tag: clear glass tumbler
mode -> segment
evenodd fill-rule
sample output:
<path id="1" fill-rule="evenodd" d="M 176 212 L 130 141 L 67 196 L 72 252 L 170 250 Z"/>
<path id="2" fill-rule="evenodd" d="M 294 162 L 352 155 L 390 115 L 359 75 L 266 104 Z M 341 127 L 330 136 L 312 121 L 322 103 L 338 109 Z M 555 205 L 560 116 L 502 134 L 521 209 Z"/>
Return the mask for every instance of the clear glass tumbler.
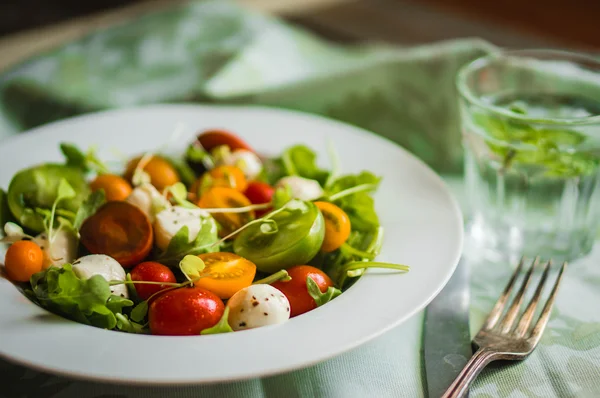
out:
<path id="1" fill-rule="evenodd" d="M 560 261 L 574 259 L 589 253 L 594 243 L 600 224 L 600 62 L 584 55 L 548 50 L 521 50 L 496 53 L 474 61 L 462 69 L 457 77 L 465 154 L 465 175 L 469 208 L 468 240 L 490 259 L 513 259 L 522 255 L 550 257 Z"/>

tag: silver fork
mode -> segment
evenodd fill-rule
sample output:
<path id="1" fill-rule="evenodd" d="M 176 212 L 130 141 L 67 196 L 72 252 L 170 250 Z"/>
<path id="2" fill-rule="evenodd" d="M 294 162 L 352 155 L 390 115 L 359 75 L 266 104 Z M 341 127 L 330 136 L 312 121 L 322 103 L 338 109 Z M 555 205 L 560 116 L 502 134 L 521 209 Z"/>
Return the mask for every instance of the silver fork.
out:
<path id="1" fill-rule="evenodd" d="M 441 398 L 447 398 L 462 397 L 468 390 L 471 383 L 489 362 L 497 360 L 524 360 L 536 347 L 548 322 L 557 292 L 567 263 L 562 264 L 557 276 L 552 290 L 536 323 L 531 327 L 536 308 L 540 300 L 551 266 L 551 260 L 545 263 L 544 270 L 533 296 L 519 320 L 518 324 L 514 326 L 516 321 L 528 287 L 532 279 L 534 269 L 538 266 L 539 260 L 537 257 L 533 262 L 526 274 L 520 288 L 507 312 L 503 315 L 504 310 L 524 263 L 522 258 L 503 292 L 482 327 L 473 340 L 473 345 L 478 349 L 455 380 Z"/>

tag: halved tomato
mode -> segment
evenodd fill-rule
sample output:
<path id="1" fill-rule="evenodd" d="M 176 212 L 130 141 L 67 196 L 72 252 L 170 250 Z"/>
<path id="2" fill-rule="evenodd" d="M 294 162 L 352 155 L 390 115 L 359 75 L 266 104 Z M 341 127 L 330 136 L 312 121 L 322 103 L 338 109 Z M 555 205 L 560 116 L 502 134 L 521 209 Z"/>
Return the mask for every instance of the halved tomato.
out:
<path id="1" fill-rule="evenodd" d="M 195 285 L 208 290 L 214 293 L 222 299 L 227 299 L 243 288 L 251 285 L 256 273 L 256 266 L 251 262 L 235 254 L 226 252 L 218 252 L 214 253 L 207 253 L 197 256 L 204 261 L 205 267 L 202 273 L 211 275 L 195 281 Z"/>

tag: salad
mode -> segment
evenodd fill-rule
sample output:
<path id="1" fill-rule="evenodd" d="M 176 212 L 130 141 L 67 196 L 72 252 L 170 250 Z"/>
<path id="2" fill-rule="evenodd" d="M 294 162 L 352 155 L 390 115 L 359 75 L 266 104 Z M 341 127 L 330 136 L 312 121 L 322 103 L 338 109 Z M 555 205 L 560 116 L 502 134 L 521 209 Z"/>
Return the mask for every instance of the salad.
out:
<path id="1" fill-rule="evenodd" d="M 173 156 L 155 150 L 109 165 L 98 157 L 94 148 L 84 151 L 69 143 L 61 143 L 64 163 L 48 163 L 21 170 L 13 177 L 6 191 L 0 190 L 0 222 L 4 232 L 2 242 L 8 245 L 2 273 L 36 304 L 52 312 L 84 324 L 117 331 L 161 335 L 199 335 L 232 332 L 281 323 L 326 304 L 348 289 L 369 267 L 387 268 L 407 272 L 408 266 L 374 261 L 381 250 L 383 234 L 372 196 L 381 179 L 367 171 L 347 175 L 341 174 L 336 154 L 330 149 L 331 171 L 318 168 L 314 151 L 300 144 L 286 149 L 277 157 L 262 157 L 239 136 L 220 129 L 201 132 L 182 155 Z"/>

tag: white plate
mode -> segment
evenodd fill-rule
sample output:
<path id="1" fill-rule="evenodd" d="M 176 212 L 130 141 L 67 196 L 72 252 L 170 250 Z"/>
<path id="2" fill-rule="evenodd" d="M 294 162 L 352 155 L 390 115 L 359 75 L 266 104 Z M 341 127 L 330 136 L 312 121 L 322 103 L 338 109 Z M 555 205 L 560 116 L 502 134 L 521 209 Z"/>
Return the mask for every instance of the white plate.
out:
<path id="1" fill-rule="evenodd" d="M 462 216 L 457 204 L 439 177 L 418 159 L 389 141 L 362 130 L 326 119 L 294 112 L 254 107 L 213 107 L 189 105 L 162 105 L 98 113 L 66 120 L 35 129 L 0 144 L 0 186 L 6 189 L 13 174 L 22 168 L 41 162 L 62 160 L 58 146 L 60 141 L 70 141 L 82 147 L 100 145 L 100 156 L 115 156 L 111 149 L 117 147 L 129 155 L 153 149 L 165 144 L 177 126 L 182 133 L 174 148 L 183 149 L 198 131 L 207 128 L 223 127 L 238 133 L 258 151 L 275 154 L 291 144 L 302 143 L 314 149 L 325 167 L 327 163 L 326 141 L 332 139 L 341 159 L 343 172 L 369 170 L 384 177 L 376 196 L 376 206 L 386 233 L 380 260 L 411 265 L 410 273 L 370 271 L 345 293 L 326 305 L 281 325 L 221 335 L 174 337 L 136 335 L 104 330 L 69 321 L 53 315 L 31 303 L 6 280 L 0 280 L 0 356 L 37 369 L 75 377 L 113 382 L 152 384 L 206 383 L 271 375 L 308 366 L 356 347 L 394 327 L 424 308 L 448 281 L 459 259 L 463 239 Z"/>

